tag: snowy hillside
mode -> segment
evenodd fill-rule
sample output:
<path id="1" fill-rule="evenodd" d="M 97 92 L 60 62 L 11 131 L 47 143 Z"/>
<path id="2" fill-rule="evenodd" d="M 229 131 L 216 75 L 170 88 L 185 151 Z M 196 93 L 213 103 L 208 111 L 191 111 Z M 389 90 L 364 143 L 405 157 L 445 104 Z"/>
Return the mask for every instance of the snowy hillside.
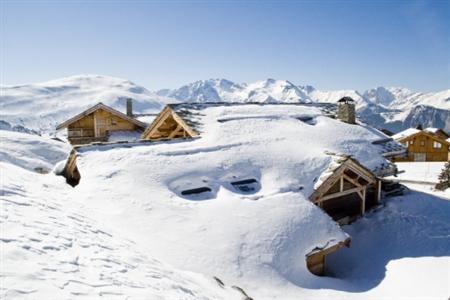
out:
<path id="1" fill-rule="evenodd" d="M 109 299 L 195 299 L 231 299 L 242 300 L 246 297 L 239 289 L 220 284 L 214 278 L 190 272 L 178 270 L 152 256 L 152 249 L 142 248 L 126 236 L 119 235 L 114 227 L 87 216 L 89 207 L 72 199 L 74 190 L 66 184 L 64 178 L 50 173 L 45 175 L 35 172 L 34 168 L 45 166 L 51 169 L 57 161 L 66 158 L 71 148 L 66 144 L 35 135 L 0 130 L 1 147 L 0 154 L 1 183 L 0 190 L 1 215 L 0 220 L 1 230 L 0 245 L 1 263 L 2 267 L 0 271 L 1 280 L 0 299 L 95 299 L 102 297 Z"/>
<path id="2" fill-rule="evenodd" d="M 125 111 L 125 98 L 134 99 L 134 112 L 139 113 L 157 113 L 167 102 L 253 102 L 298 103 L 323 102 L 334 103 L 344 96 L 351 96 L 356 102 L 358 113 L 363 120 L 371 125 L 397 131 L 417 126 L 419 122 L 425 126 L 446 128 L 450 132 L 450 89 L 435 93 L 426 93 L 412 92 L 404 88 L 389 88 L 381 87 L 361 93 L 355 90 L 323 91 L 308 85 L 298 85 L 286 80 L 269 79 L 252 83 L 237 83 L 224 79 L 214 79 L 197 81 L 172 90 L 166 89 L 152 93 L 143 87 L 123 79 L 97 75 L 78 75 L 42 83 L 16 86 L 2 86 L 0 96 L 0 128 L 7 126 L 24 131 L 31 129 L 39 132 L 50 133 L 54 131 L 55 125 L 101 101 L 121 111 Z"/>
<path id="3" fill-rule="evenodd" d="M 124 112 L 126 98 L 132 98 L 134 102 L 134 110 L 141 113 L 146 112 L 158 112 L 166 100 L 131 82 L 126 80 L 112 77 L 96 75 L 78 75 L 41 83 L 13 86 L 1 86 L 0 119 L 9 123 L 13 126 L 20 125 L 38 131 L 48 132 L 53 130 L 57 124 L 94 105 L 101 102 Z"/>

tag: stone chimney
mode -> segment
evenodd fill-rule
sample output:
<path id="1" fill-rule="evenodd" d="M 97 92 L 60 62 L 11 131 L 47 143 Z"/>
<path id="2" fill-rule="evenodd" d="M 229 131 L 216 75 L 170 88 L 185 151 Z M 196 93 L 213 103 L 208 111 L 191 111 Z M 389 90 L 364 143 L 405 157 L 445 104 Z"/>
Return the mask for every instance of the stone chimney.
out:
<path id="1" fill-rule="evenodd" d="M 127 116 L 132 117 L 133 117 L 133 107 L 132 100 L 131 98 L 127 98 L 126 103 L 126 112 Z"/>
<path id="2" fill-rule="evenodd" d="M 337 119 L 350 124 L 356 124 L 355 102 L 352 98 L 348 97 L 342 97 L 338 102 L 338 106 Z"/>

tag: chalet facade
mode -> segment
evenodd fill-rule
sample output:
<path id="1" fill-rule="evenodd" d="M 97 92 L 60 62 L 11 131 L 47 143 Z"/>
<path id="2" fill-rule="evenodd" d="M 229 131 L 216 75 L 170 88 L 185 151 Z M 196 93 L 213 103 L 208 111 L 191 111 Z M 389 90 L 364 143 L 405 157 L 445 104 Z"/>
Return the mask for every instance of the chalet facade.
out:
<path id="1" fill-rule="evenodd" d="M 67 127 L 68 139 L 71 144 L 85 144 L 95 142 L 107 142 L 111 133 L 116 132 L 140 133 L 145 130 L 146 124 L 135 119 L 130 115 L 124 114 L 102 103 L 98 103 L 98 104 L 88 109 L 60 124 L 55 128 L 59 130 Z"/>
<path id="2" fill-rule="evenodd" d="M 395 158 L 395 161 L 401 162 L 402 161 L 414 161 L 418 162 L 431 161 L 450 161 L 450 136 L 443 129 L 431 128 L 419 129 L 411 128 L 392 136 L 395 140 L 407 146 L 408 152 L 406 156 L 399 156 Z"/>

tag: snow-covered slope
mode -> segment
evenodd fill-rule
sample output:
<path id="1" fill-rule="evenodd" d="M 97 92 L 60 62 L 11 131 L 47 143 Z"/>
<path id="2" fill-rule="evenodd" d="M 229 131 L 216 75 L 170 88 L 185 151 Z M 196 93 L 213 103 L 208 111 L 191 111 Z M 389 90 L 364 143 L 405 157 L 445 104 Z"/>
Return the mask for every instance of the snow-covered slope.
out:
<path id="1" fill-rule="evenodd" d="M 124 79 L 98 75 L 78 75 L 41 83 L 13 86 L 1 86 L 0 103 L 0 120 L 4 120 L 12 125 L 21 125 L 28 128 L 44 132 L 52 131 L 57 124 L 94 105 L 101 102 L 124 112 L 125 108 L 126 98 L 132 98 L 134 102 L 134 112 L 157 112 L 167 100 L 150 92 L 144 88 Z"/>
<path id="2" fill-rule="evenodd" d="M 333 244 L 346 238 L 346 234 L 322 211 L 311 203 L 308 198 L 316 184 L 336 160 L 324 151 L 352 154 L 371 169 L 387 161 L 379 154 L 380 148 L 370 142 L 387 137 L 369 127 L 351 125 L 323 116 L 318 107 L 289 105 L 226 105 L 222 106 L 208 106 L 193 115 L 198 118 L 202 138 L 186 141 L 175 141 L 168 143 L 139 144 L 125 148 L 120 146 L 88 146 L 79 148 L 78 166 L 82 176 L 80 183 L 74 190 L 74 199 L 91 208 L 92 216 L 108 224 L 112 224 L 125 235 L 138 242 L 143 248 L 151 248 L 157 256 L 175 266 L 212 276 L 216 275 L 228 282 L 237 282 L 256 299 L 297 299 L 302 295 L 314 294 L 322 297 L 331 291 L 318 291 L 305 288 L 317 279 L 306 268 L 305 255 L 315 248 Z M 254 190 L 244 192 L 233 187 L 231 181 L 255 179 L 258 183 Z M 185 196 L 182 191 L 205 186 L 211 190 L 199 196 Z M 307 123 L 299 120 L 299 116 L 310 116 L 313 120 Z M 114 189 L 98 188 L 108 186 Z"/>
<path id="3" fill-rule="evenodd" d="M 227 285 L 222 285 L 213 278 L 191 272 L 178 270 L 152 256 L 152 248 L 142 248 L 128 237 L 119 235 L 113 226 L 88 217 L 88 208 L 71 199 L 74 190 L 66 184 L 64 178 L 50 173 L 45 175 L 32 171 L 34 166 L 51 165 L 67 154 L 68 145 L 38 136 L 14 132 L 4 132 L 0 130 L 1 137 L 0 174 L 1 178 L 0 195 L 1 211 L 0 218 L 1 234 L 0 238 L 1 276 L 0 299 L 95 299 L 103 297 L 107 299 L 227 299 L 244 300 L 245 296 L 240 290 Z"/>
<path id="4" fill-rule="evenodd" d="M 385 161 L 372 141 L 387 137 L 368 126 L 350 125 L 324 116 L 316 106 L 272 105 L 212 106 L 197 116 L 202 126 L 202 138 L 169 142 L 86 146 L 79 149 L 78 165 L 81 175 L 81 183 L 74 189 L 52 173 L 42 175 L 30 170 L 43 162 L 54 165 L 69 149 L 64 144 L 44 137 L 15 132 L 0 133 L 8 142 L 1 146 L 3 153 L 15 155 L 1 157 L 0 216 L 1 298 L 10 299 L 234 299 L 249 300 L 238 286 L 255 299 L 414 299 L 445 299 L 448 295 L 450 245 L 449 230 L 450 201 L 429 194 L 417 193 L 395 199 L 343 230 L 352 234 L 351 249 L 342 249 L 328 260 L 335 277 L 316 277 L 306 269 L 305 255 L 315 247 L 322 247 L 347 238 L 347 234 L 308 198 L 316 184 L 336 161 L 328 151 L 352 154 L 370 169 Z M 253 190 L 238 190 L 229 182 L 253 177 L 258 183 Z M 207 185 L 211 190 L 204 198 L 182 195 L 182 190 Z M 27 156 L 27 162 L 18 164 L 14 158 Z M 308 116 L 312 119 L 305 123 L 299 116 Z"/>

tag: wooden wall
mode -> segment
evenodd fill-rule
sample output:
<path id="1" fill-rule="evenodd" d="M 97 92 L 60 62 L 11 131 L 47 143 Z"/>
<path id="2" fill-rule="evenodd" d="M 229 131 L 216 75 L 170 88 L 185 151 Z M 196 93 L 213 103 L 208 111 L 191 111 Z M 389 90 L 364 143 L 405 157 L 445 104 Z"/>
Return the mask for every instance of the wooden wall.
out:
<path id="1" fill-rule="evenodd" d="M 91 142 L 97 140 L 104 140 L 107 136 L 107 132 L 122 130 L 134 130 L 138 129 L 136 125 L 107 111 L 102 109 L 99 109 L 94 112 L 73 123 L 68 126 L 68 137 L 71 143 L 81 143 Z"/>
<path id="2" fill-rule="evenodd" d="M 408 145 L 408 157 L 399 157 L 395 158 L 395 161 L 414 161 L 419 158 L 421 152 L 425 161 L 449 161 L 450 158 L 449 153 L 450 152 L 449 147 L 440 140 L 424 133 L 422 133 L 400 140 L 401 143 Z M 434 148 L 434 142 L 440 142 L 442 146 L 441 148 Z M 418 155 L 413 155 L 417 153 Z M 420 143 L 423 142 L 423 145 Z"/>

